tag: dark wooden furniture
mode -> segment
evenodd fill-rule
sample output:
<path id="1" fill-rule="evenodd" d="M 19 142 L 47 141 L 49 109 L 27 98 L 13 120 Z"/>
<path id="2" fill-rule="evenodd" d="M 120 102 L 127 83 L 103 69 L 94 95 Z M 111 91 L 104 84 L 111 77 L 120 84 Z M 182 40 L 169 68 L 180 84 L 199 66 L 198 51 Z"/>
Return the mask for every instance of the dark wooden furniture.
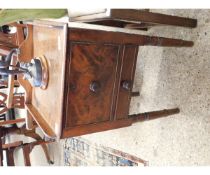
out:
<path id="1" fill-rule="evenodd" d="M 165 46 L 152 39 L 159 39 L 157 38 L 151 38 L 151 41 L 145 40 L 138 35 L 134 35 L 110 32 L 79 29 L 69 29 L 68 41 L 69 45 L 69 52 L 67 56 L 66 83 L 66 88 L 65 89 L 63 130 L 62 137 L 66 137 L 78 135 L 109 129 L 120 127 L 129 126 L 132 122 L 131 116 L 128 115 L 134 77 L 138 48 L 139 45 L 145 45 L 149 44 L 154 45 L 159 45 Z M 169 41 L 166 45 L 170 46 L 174 40 Z M 191 43 L 184 43 L 187 45 Z M 175 113 L 179 111 L 176 109 Z"/>
<path id="2" fill-rule="evenodd" d="M 31 87 L 30 83 L 18 76 L 18 81 L 26 90 L 26 107 L 32 118 L 40 127 L 47 137 L 59 139 L 118 128 L 130 126 L 134 122 L 152 119 L 178 113 L 179 108 L 134 115 L 129 115 L 129 106 L 132 95 L 138 95 L 138 93 L 132 93 L 132 89 L 139 45 L 140 46 L 147 46 L 145 45 L 164 47 L 193 47 L 193 42 L 184 40 L 149 36 L 90 29 L 73 28 L 64 23 L 45 21 L 34 21 L 30 26 L 30 30 L 28 38 L 21 48 L 21 53 L 18 57 L 19 61 L 30 61 L 32 57 L 44 55 L 47 60 L 49 67 L 49 78 L 48 87 L 45 89 Z M 25 48 L 30 46 L 32 48 L 27 50 Z"/>
<path id="3" fill-rule="evenodd" d="M 164 25 L 175 26 L 192 28 L 196 27 L 197 23 L 196 19 L 187 18 L 183 17 L 169 15 L 157 13 L 150 12 L 149 10 L 137 9 L 106 9 L 105 11 L 100 13 L 98 12 L 94 14 L 87 14 L 74 17 L 70 18 L 71 21 L 78 22 L 83 22 L 93 24 L 108 26 L 124 28 L 135 29 L 146 30 L 150 28 L 151 27 L 159 25 Z"/>

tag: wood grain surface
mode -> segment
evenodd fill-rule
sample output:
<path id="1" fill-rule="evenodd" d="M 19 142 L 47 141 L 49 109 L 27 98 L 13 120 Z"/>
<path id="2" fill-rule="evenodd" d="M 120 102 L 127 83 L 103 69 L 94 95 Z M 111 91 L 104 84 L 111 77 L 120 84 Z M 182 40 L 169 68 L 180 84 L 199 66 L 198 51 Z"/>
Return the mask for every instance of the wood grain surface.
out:
<path id="1" fill-rule="evenodd" d="M 82 43 L 76 43 L 72 42 L 70 47 L 71 51 L 70 57 L 71 57 L 70 71 L 68 83 L 69 84 L 67 114 L 68 115 L 66 123 L 66 127 L 70 126 L 74 126 L 84 124 L 88 124 L 101 122 L 105 121 L 110 120 L 113 100 L 113 94 L 115 85 L 117 68 L 118 62 L 119 46 L 115 45 L 110 45 Z M 97 82 L 100 87 L 97 92 L 90 91 L 90 87 L 93 82 Z"/>
<path id="2" fill-rule="evenodd" d="M 32 101 L 31 103 L 34 107 L 40 114 L 39 116 L 47 123 L 52 131 L 59 137 L 61 130 L 62 115 L 64 83 L 64 79 L 66 56 L 66 37 L 67 33 L 66 29 L 66 25 L 54 22 L 52 26 L 48 23 L 42 23 L 37 21 L 34 25 L 33 30 L 33 53 L 34 57 L 36 57 L 44 55 L 47 60 L 49 68 L 49 80 L 47 88 L 44 90 L 38 87 L 33 87 L 32 97 Z M 38 124 L 40 122 L 37 120 Z M 36 118 L 36 115 L 33 116 Z"/>

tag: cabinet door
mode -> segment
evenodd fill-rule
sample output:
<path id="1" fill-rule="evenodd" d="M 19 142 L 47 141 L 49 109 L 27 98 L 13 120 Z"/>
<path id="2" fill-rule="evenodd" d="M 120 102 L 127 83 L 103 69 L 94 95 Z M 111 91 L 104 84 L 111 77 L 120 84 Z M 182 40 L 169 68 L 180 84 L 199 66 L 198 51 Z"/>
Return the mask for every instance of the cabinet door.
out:
<path id="1" fill-rule="evenodd" d="M 111 119 L 112 108 L 114 87 L 115 87 L 118 61 L 119 53 L 119 45 L 111 45 L 87 43 L 80 43 L 72 42 L 70 45 L 70 60 L 68 84 L 67 102 L 66 117 L 65 127 L 69 127 L 79 125 L 89 124 L 107 121 Z"/>

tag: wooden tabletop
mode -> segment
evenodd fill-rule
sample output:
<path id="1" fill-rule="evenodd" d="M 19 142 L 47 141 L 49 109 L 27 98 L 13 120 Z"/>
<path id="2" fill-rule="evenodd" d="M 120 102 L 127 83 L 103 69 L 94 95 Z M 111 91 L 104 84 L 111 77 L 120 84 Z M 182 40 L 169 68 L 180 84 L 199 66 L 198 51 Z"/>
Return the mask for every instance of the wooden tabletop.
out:
<path id="1" fill-rule="evenodd" d="M 54 22 L 50 22 L 34 21 L 33 24 L 33 42 L 31 50 L 33 50 L 33 57 L 45 56 L 49 70 L 49 80 L 47 88 L 44 90 L 38 87 L 32 87 L 31 94 L 26 103 L 26 107 L 33 118 L 42 129 L 46 136 L 59 138 L 61 133 L 62 112 L 63 102 L 64 82 L 65 72 L 66 48 L 67 24 Z"/>

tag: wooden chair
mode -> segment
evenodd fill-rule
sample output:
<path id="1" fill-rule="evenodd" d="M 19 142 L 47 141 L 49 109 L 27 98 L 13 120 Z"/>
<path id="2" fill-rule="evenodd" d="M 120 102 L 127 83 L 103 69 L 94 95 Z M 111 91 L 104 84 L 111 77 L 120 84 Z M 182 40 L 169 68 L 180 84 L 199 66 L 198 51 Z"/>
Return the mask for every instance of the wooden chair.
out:
<path id="1" fill-rule="evenodd" d="M 77 16 L 70 18 L 71 21 L 76 22 L 83 22 L 91 24 L 95 24 L 99 25 L 110 26 L 116 27 L 133 29 L 146 30 L 154 26 L 161 25 L 177 26 L 182 27 L 195 28 L 197 25 L 197 20 L 195 19 L 188 18 L 175 16 L 156 13 L 151 12 L 147 9 L 143 9 L 139 10 L 135 9 L 107 9 L 100 13 L 98 13 L 98 12 L 94 14 L 88 14 Z"/>
<path id="2" fill-rule="evenodd" d="M 7 166 L 15 166 L 14 155 L 16 149 L 21 149 L 23 150 L 23 154 L 25 166 L 31 166 L 30 158 L 30 154 L 35 146 L 40 145 L 41 147 L 46 149 L 43 149 L 46 157 L 49 164 L 53 164 L 53 163 L 50 159 L 49 155 L 46 148 L 46 144 L 53 142 L 51 141 L 46 141 L 43 139 L 39 139 L 35 141 L 28 143 L 23 143 L 23 141 L 18 141 L 10 143 L 5 144 L 2 138 L 0 140 L 0 166 L 3 166 L 3 151 L 7 152 L 6 153 Z M 17 131 L 17 128 L 13 129 L 10 128 L 8 131 L 8 129 L 1 127 L 0 126 L 0 131 L 1 137 L 4 137 L 6 133 L 7 135 L 9 130 L 9 132 L 11 132 L 13 130 L 13 133 L 16 129 L 16 133 L 19 134 Z M 24 134 L 33 138 L 41 137 L 37 134 L 34 132 L 29 132 L 25 130 L 24 129 Z"/>
<path id="3" fill-rule="evenodd" d="M 21 148 L 23 149 L 25 164 L 26 166 L 30 166 L 30 154 L 33 149 L 36 145 L 40 145 L 42 148 L 44 152 L 46 158 L 49 164 L 53 164 L 53 162 L 50 158 L 50 157 L 46 143 L 47 144 L 52 142 L 55 140 L 46 140 L 36 133 L 35 128 L 32 130 L 27 130 L 23 124 L 23 126 L 19 128 L 15 125 L 16 126 L 8 127 L 4 127 L 0 126 L 1 138 L 1 149 L 6 151 L 7 156 L 7 160 L 8 158 L 11 159 L 7 161 L 10 161 L 6 163 L 11 166 L 14 166 L 14 159 L 13 154 L 16 148 Z M 30 143 L 23 143 L 23 141 L 19 141 L 6 144 L 5 143 L 5 137 L 12 134 L 21 135 L 23 135 L 34 139 L 36 140 Z"/>
<path id="4" fill-rule="evenodd" d="M 9 110 L 6 106 L 5 102 L 7 97 L 7 95 L 1 92 L 0 91 L 0 96 L 4 97 L 3 98 L 3 100 L 0 99 L 0 104 L 3 108 L 0 111 L 1 117 L 0 126 L 11 125 L 11 127 L 9 128 L 4 128 L 4 131 L 5 135 L 10 134 L 21 134 L 32 138 L 38 141 L 43 141 L 43 139 L 35 132 L 35 128 L 38 126 L 34 123 L 33 124 L 33 129 L 29 130 L 26 129 L 26 125 L 25 124 L 20 128 L 18 128 L 16 124 L 25 122 L 25 118 L 19 118 L 17 119 L 10 117 L 10 120 L 6 120 L 6 118 L 4 114 Z M 14 95 L 13 103 L 12 107 L 15 108 L 25 109 L 24 100 L 24 96 L 22 96 Z M 45 154 L 46 157 L 49 163 L 53 163 L 52 162 L 50 159 L 50 158 L 46 144 L 42 143 L 41 145 Z M 16 147 L 18 147 L 17 144 Z M 14 147 L 13 151 L 15 149 Z M 10 154 L 9 152 L 8 154 Z"/>

